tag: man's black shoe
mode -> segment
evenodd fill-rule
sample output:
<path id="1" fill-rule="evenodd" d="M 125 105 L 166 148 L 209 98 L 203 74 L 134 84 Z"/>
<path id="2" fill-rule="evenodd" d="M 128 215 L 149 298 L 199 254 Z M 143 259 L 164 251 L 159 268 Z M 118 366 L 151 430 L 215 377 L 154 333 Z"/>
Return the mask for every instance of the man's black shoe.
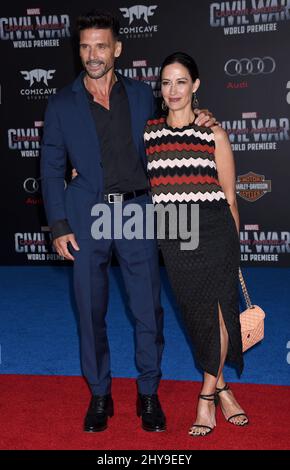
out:
<path id="1" fill-rule="evenodd" d="M 148 395 L 138 394 L 137 407 L 137 415 L 142 418 L 142 428 L 147 431 L 152 432 L 163 432 L 166 428 L 166 419 L 161 407 L 157 394 Z"/>
<path id="2" fill-rule="evenodd" d="M 113 406 L 113 402 L 112 398 L 110 394 L 102 396 L 96 395 L 92 396 L 90 404 L 85 418 L 84 427 L 84 432 L 99 432 L 104 431 L 107 427 L 108 417 L 112 417 L 114 414 Z"/>

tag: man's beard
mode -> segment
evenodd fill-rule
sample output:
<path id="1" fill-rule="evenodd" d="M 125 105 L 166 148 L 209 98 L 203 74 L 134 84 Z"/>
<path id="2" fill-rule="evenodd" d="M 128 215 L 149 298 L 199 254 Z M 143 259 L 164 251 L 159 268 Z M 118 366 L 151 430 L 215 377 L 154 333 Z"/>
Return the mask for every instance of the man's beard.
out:
<path id="1" fill-rule="evenodd" d="M 113 65 L 109 66 L 106 66 L 103 62 L 99 61 L 89 61 L 85 64 L 85 69 L 86 71 L 88 76 L 93 79 L 97 79 L 101 78 L 108 73 L 108 71 L 112 69 L 113 67 Z M 99 69 L 95 71 L 87 67 L 90 63 L 96 65 L 103 65 L 104 67 Z"/>

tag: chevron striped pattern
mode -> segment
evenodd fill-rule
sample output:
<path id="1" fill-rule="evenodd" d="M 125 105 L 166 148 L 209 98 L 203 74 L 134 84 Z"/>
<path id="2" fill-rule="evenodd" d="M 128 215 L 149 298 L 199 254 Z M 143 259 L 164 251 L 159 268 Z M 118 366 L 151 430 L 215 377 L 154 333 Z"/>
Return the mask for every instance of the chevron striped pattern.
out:
<path id="1" fill-rule="evenodd" d="M 215 162 L 209 159 L 195 158 L 182 158 L 180 159 L 176 158 L 170 159 L 169 158 L 162 160 L 154 160 L 148 163 L 148 167 L 147 167 L 149 171 L 153 169 L 157 170 L 159 168 L 172 168 L 179 167 L 177 168 L 187 167 L 185 168 L 193 167 L 197 168 L 201 167 L 205 168 L 208 167 L 212 168 L 216 168 Z"/>
<path id="2" fill-rule="evenodd" d="M 214 154 L 215 150 L 214 134 L 212 130 L 197 126 L 193 124 L 175 129 L 167 125 L 165 118 L 148 121 L 145 130 L 144 138 L 148 162 L 147 167 L 152 190 L 153 203 L 184 202 L 192 202 L 199 203 L 224 201 L 226 199 L 219 182 Z"/>
<path id="3" fill-rule="evenodd" d="M 200 192 L 187 194 L 185 193 L 168 193 L 167 195 L 163 194 L 157 195 L 154 196 L 154 202 L 158 204 L 163 202 L 167 203 L 172 202 L 193 202 L 197 203 L 207 201 L 214 201 L 214 200 L 218 201 L 222 198 L 223 192 L 207 192 L 203 193 L 199 191 Z"/>

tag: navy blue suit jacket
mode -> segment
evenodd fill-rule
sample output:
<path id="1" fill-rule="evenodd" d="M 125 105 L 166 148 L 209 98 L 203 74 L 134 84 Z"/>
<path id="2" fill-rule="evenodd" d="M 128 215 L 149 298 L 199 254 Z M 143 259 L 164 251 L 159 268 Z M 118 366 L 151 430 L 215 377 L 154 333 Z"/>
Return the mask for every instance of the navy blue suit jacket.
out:
<path id="1" fill-rule="evenodd" d="M 50 98 L 46 109 L 41 156 L 41 169 L 42 191 L 49 226 L 62 219 L 67 219 L 74 234 L 79 238 L 91 238 L 90 231 L 92 221 L 91 212 L 92 206 L 98 202 L 103 202 L 103 172 L 101 162 L 100 145 L 89 104 L 83 84 L 84 71 L 75 81 Z M 146 169 L 146 156 L 144 146 L 143 134 L 146 122 L 150 118 L 154 117 L 155 111 L 155 102 L 151 87 L 141 82 L 123 77 L 117 73 L 118 78 L 123 82 L 128 98 L 131 115 L 131 124 L 134 144 Z M 78 176 L 69 183 L 66 190 L 64 188 L 64 181 L 67 164 L 67 157 L 78 172 Z"/>

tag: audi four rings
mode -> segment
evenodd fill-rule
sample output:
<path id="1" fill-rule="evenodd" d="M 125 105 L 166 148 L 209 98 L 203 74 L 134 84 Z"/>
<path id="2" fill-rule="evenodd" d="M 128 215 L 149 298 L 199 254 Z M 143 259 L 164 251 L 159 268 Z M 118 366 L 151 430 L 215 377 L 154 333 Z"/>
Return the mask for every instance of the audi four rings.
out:
<path id="1" fill-rule="evenodd" d="M 28 193 L 34 194 L 33 193 L 39 192 L 40 188 L 40 178 L 29 177 L 24 181 L 23 186 L 24 190 Z M 64 187 L 66 190 L 67 184 L 67 183 L 64 179 Z"/>
<path id="2" fill-rule="evenodd" d="M 244 76 L 248 75 L 269 74 L 275 70 L 276 66 L 275 60 L 271 56 L 266 56 L 262 58 L 257 57 L 253 57 L 252 59 L 247 58 L 235 59 L 231 59 L 226 62 L 224 69 L 227 75 L 231 76 L 235 76 L 239 75 Z"/>
<path id="3" fill-rule="evenodd" d="M 23 185 L 24 189 L 27 193 L 34 193 L 38 192 L 39 188 L 39 181 L 37 181 L 37 179 L 30 177 L 25 180 Z"/>

